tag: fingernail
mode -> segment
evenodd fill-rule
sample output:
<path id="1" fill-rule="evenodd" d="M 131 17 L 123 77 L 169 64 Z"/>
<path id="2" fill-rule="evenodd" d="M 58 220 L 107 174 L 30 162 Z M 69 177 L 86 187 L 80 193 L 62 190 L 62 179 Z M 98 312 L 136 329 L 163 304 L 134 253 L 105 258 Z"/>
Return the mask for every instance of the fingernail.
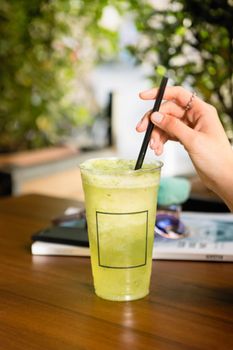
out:
<path id="1" fill-rule="evenodd" d="M 154 143 L 154 139 L 151 139 L 150 142 L 150 147 L 153 148 Z"/>
<path id="2" fill-rule="evenodd" d="M 142 120 L 140 120 L 136 126 L 136 128 L 140 127 L 142 123 Z"/>
<path id="3" fill-rule="evenodd" d="M 163 119 L 164 116 L 160 113 L 158 112 L 154 112 L 153 114 L 152 112 L 151 119 L 151 120 L 155 122 L 156 123 L 160 123 Z"/>
<path id="4" fill-rule="evenodd" d="M 138 94 L 140 95 L 144 95 L 142 94 L 149 92 L 151 90 L 149 89 L 147 90 L 142 91 Z"/>

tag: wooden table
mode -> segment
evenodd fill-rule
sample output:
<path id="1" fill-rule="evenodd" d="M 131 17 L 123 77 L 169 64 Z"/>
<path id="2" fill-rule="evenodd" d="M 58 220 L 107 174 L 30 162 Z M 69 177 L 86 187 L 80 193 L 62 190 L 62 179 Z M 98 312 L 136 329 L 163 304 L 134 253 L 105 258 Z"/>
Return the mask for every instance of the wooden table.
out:
<path id="1" fill-rule="evenodd" d="M 142 300 L 121 303 L 105 301 L 95 296 L 93 289 L 90 262 L 89 258 L 30 256 L 30 237 L 32 233 L 48 225 L 52 217 L 61 213 L 68 206 L 78 204 L 73 201 L 35 195 L 0 199 L 0 241 L 1 249 L 0 264 L 1 268 L 0 287 L 0 349 L 5 350 L 29 350 L 40 349 L 72 350 L 138 349 L 142 350 L 153 349 L 168 349 L 186 350 L 190 349 L 227 350 L 233 349 L 233 263 L 214 263 L 158 261 L 153 263 L 153 269 L 150 295 Z"/>

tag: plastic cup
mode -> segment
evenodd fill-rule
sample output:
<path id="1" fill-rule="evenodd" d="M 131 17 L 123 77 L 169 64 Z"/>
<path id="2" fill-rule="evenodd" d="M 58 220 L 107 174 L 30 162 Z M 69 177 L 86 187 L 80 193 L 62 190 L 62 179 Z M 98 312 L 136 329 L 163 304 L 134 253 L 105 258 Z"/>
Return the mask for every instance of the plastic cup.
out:
<path id="1" fill-rule="evenodd" d="M 157 202 L 157 194 L 162 163 L 158 161 L 146 163 L 138 170 L 134 170 L 135 161 L 109 158 L 107 159 L 92 159 L 85 162 L 80 165 L 83 187 L 85 195 L 85 201 L 91 257 L 91 261 L 95 292 L 100 298 L 117 301 L 135 300 L 145 297 L 149 292 L 152 261 L 152 253 L 154 237 L 154 230 Z"/>

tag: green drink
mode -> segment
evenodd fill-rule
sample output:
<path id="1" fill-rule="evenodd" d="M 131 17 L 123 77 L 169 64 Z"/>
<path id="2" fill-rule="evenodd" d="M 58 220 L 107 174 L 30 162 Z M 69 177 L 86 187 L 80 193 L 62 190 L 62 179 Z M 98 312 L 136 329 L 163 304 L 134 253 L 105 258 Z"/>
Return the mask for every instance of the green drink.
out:
<path id="1" fill-rule="evenodd" d="M 110 158 L 108 159 L 93 159 L 85 162 L 80 166 L 85 197 L 89 239 L 91 252 L 91 260 L 95 291 L 98 296 L 110 300 L 132 300 L 141 298 L 148 294 L 150 281 L 155 218 L 157 201 L 157 193 L 162 162 L 145 163 L 141 170 L 134 171 L 135 161 L 123 160 Z"/>

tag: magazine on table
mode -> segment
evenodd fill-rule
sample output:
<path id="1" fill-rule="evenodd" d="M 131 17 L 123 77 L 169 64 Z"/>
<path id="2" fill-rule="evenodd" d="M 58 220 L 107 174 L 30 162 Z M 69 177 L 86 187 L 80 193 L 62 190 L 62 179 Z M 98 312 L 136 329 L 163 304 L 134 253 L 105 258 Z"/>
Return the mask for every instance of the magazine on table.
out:
<path id="1" fill-rule="evenodd" d="M 158 259 L 191 260 L 203 260 L 226 261 L 233 261 L 233 214 L 217 213 L 212 214 L 206 213 L 199 213 L 183 212 L 181 215 L 181 219 L 187 229 L 187 236 L 179 239 L 166 239 L 157 234 L 155 236 L 153 252 L 153 258 Z"/>
<path id="2" fill-rule="evenodd" d="M 233 261 L 233 214 L 227 213 L 213 213 L 181 212 L 180 219 L 186 228 L 187 234 L 177 239 L 165 238 L 156 233 L 155 236 L 153 251 L 153 259 L 164 260 L 176 260 L 229 261 Z M 53 241 L 43 241 L 35 239 L 32 244 L 31 249 L 33 255 L 52 255 L 75 256 L 90 256 L 90 252 L 89 247 L 78 243 L 67 244 L 67 242 L 56 243 Z"/>

